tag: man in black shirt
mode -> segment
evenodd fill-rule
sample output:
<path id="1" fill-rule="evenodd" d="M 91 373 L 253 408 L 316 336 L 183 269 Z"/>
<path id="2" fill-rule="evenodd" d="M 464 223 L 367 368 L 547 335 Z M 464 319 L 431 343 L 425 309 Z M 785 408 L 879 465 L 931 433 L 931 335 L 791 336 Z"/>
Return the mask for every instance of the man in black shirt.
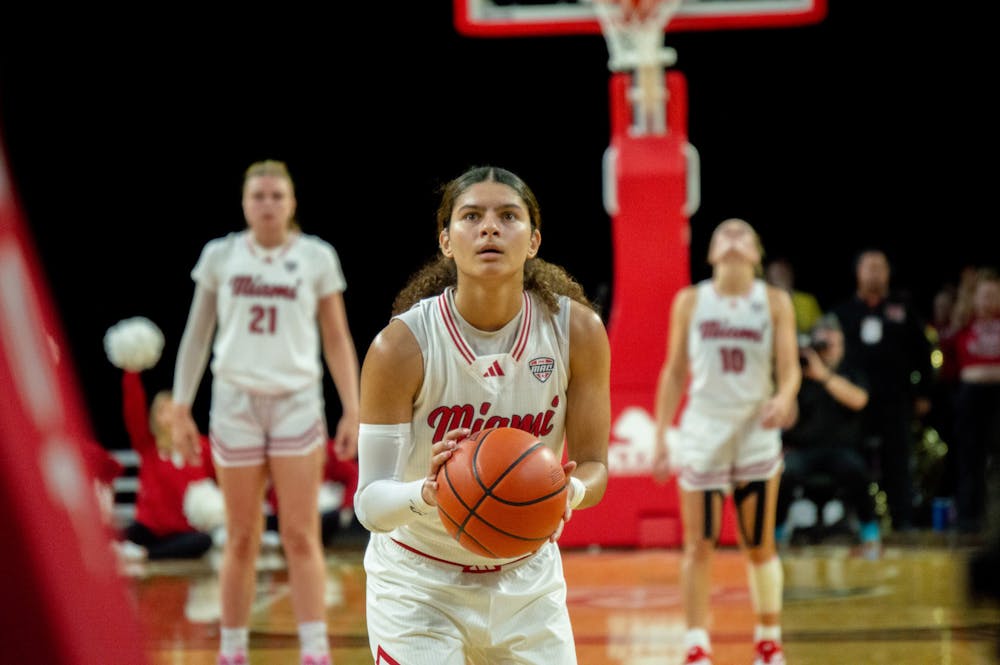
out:
<path id="1" fill-rule="evenodd" d="M 840 321 L 845 337 L 846 359 L 864 369 L 869 382 L 870 401 L 865 411 L 865 434 L 878 450 L 876 473 L 886 494 L 893 530 L 906 531 L 913 528 L 913 485 L 911 468 L 913 452 L 913 426 L 916 418 L 924 415 L 930 408 L 929 397 L 933 380 L 931 361 L 932 348 L 922 321 L 906 300 L 889 291 L 890 267 L 886 253 L 876 249 L 869 249 L 860 253 L 856 262 L 857 291 L 853 297 L 831 309 Z"/>

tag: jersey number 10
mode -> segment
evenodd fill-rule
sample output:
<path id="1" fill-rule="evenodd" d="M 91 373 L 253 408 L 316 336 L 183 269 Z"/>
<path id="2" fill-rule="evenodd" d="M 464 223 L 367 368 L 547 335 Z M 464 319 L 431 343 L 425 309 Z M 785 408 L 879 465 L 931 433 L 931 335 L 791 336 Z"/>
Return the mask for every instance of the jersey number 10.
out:
<path id="1" fill-rule="evenodd" d="M 730 373 L 741 373 L 745 367 L 745 354 L 741 348 L 722 347 L 719 349 L 721 357 L 723 372 Z"/>

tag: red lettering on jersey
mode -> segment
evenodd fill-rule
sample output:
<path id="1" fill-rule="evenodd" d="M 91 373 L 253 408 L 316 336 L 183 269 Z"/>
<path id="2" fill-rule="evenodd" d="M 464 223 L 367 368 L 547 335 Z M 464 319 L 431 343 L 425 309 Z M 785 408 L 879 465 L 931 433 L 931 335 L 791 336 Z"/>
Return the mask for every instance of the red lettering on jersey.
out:
<path id="1" fill-rule="evenodd" d="M 243 275 L 237 275 L 230 280 L 233 296 L 270 297 L 279 297 L 293 300 L 297 298 L 297 290 L 299 283 L 292 285 L 269 284 L 258 281 L 253 276 Z"/>
<path id="2" fill-rule="evenodd" d="M 739 328 L 727 327 L 724 322 L 713 320 L 703 322 L 699 326 L 699 331 L 703 339 L 747 339 L 758 342 L 762 341 L 763 335 L 763 330 L 758 330 L 750 328 Z"/>
<path id="3" fill-rule="evenodd" d="M 460 428 L 468 428 L 473 432 L 500 426 L 522 429 L 540 437 L 550 434 L 553 428 L 552 420 L 556 413 L 555 409 L 560 403 L 557 395 L 552 401 L 552 408 L 542 412 L 507 416 L 498 414 L 490 414 L 492 407 L 491 402 L 483 402 L 479 408 L 480 418 L 475 417 L 476 410 L 472 404 L 440 406 L 432 410 L 428 416 L 427 423 L 434 431 L 432 442 L 440 441 L 448 431 Z"/>

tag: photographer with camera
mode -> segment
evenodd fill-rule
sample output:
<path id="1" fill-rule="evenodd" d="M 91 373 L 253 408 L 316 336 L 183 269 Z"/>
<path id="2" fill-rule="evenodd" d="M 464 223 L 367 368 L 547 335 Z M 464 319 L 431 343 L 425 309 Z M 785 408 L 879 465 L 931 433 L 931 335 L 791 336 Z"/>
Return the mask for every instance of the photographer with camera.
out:
<path id="1" fill-rule="evenodd" d="M 863 433 L 861 415 L 868 402 L 867 380 L 862 369 L 845 361 L 843 332 L 837 318 L 828 313 L 820 319 L 811 332 L 808 344 L 799 348 L 804 378 L 797 397 L 798 417 L 794 425 L 783 433 L 785 468 L 779 494 L 778 516 L 785 517 L 798 488 L 807 488 L 819 476 L 825 476 L 828 485 L 836 489 L 836 496 L 860 522 L 858 537 L 864 546 L 880 542 L 880 529 L 875 517 L 875 503 L 869 492 L 871 474 L 862 450 Z"/>

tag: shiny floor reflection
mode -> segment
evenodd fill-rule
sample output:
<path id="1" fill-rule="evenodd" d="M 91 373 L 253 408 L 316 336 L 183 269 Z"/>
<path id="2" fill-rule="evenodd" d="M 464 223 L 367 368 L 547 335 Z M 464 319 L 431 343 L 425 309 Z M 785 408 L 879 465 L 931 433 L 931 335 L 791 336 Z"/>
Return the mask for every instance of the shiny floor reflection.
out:
<path id="1" fill-rule="evenodd" d="M 789 665 L 878 664 L 988 665 L 994 663 L 1000 631 L 1000 610 L 995 604 L 969 601 L 966 577 L 968 560 L 975 550 L 946 544 L 887 546 L 877 558 L 865 557 L 849 546 L 789 548 L 782 553 L 785 576 L 784 643 Z M 675 665 L 683 660 L 681 641 L 683 626 L 678 583 L 680 553 L 676 550 L 643 549 L 639 550 L 565 550 L 564 561 L 569 587 L 568 600 L 573 621 L 580 665 Z M 134 565 L 126 570 L 147 633 L 151 661 L 156 665 L 214 665 L 218 636 L 217 556 L 211 554 L 199 562 L 159 562 Z M 365 628 L 363 553 L 360 546 L 328 551 L 327 616 L 334 662 L 340 665 L 371 665 Z M 298 665 L 297 637 L 288 594 L 287 572 L 280 552 L 270 552 L 260 559 L 258 591 L 251 622 L 251 665 Z M 750 664 L 752 624 L 744 561 L 734 548 L 718 551 L 713 568 L 711 627 L 716 665 Z"/>

